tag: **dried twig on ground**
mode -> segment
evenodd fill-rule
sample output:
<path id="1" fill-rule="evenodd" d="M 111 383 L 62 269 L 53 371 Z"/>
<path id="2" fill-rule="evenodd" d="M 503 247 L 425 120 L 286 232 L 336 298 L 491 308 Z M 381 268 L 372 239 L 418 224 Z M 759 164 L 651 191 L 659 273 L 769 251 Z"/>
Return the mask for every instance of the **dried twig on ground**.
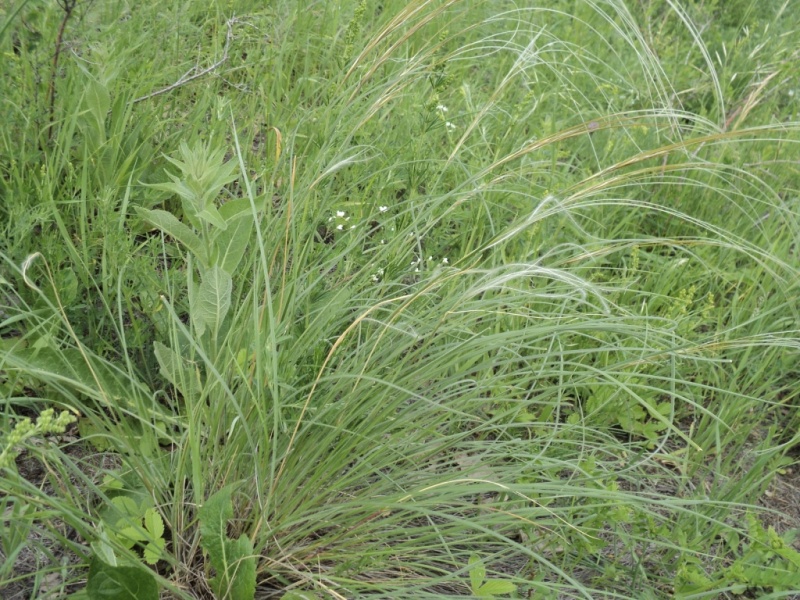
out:
<path id="1" fill-rule="evenodd" d="M 141 97 L 134 99 L 132 103 L 138 103 L 169 92 L 202 77 L 214 71 L 227 61 L 230 45 L 233 38 L 233 25 L 239 21 L 234 16 L 226 22 L 227 32 L 225 44 L 222 57 L 210 66 L 204 69 L 200 70 L 198 64 L 182 75 L 178 80 L 166 87 Z"/>

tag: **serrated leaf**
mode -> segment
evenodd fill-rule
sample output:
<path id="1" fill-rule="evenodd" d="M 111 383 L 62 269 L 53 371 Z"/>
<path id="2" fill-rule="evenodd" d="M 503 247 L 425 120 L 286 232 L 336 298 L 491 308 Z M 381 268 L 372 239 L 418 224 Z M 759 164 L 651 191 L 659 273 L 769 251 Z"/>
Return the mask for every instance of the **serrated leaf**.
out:
<path id="1" fill-rule="evenodd" d="M 476 554 L 472 554 L 469 559 L 468 566 L 469 564 L 469 572 L 471 587 L 474 592 L 479 589 L 485 579 L 485 567 L 483 563 Z"/>
<path id="2" fill-rule="evenodd" d="M 102 487 L 105 491 L 114 490 L 120 490 L 124 488 L 124 483 L 118 475 L 114 473 L 107 473 L 103 478 Z"/>
<path id="3" fill-rule="evenodd" d="M 193 322 L 200 326 L 199 330 L 202 331 L 206 325 L 216 332 L 221 325 L 231 306 L 232 280 L 231 276 L 219 267 L 215 265 L 210 269 L 204 271 L 201 283 L 193 299 L 195 304 L 190 307 Z"/>
<path id="4" fill-rule="evenodd" d="M 157 583 L 152 573 L 144 569 L 126 566 L 110 566 L 95 556 L 90 563 L 86 592 L 90 600 L 158 600 L 159 596 Z"/>
<path id="5" fill-rule="evenodd" d="M 152 541 L 145 546 L 143 553 L 143 559 L 148 564 L 154 565 L 161 559 L 165 545 L 165 540 L 161 538 L 155 541 Z"/>
<path id="6" fill-rule="evenodd" d="M 516 585 L 508 581 L 496 580 L 492 580 L 485 583 L 478 589 L 476 595 L 480 597 L 492 597 L 496 595 L 509 594 L 514 593 L 518 589 Z"/>
<path id="7" fill-rule="evenodd" d="M 119 527 L 113 532 L 121 545 L 128 549 L 132 548 L 136 543 L 147 541 L 148 537 L 141 527 L 126 525 L 128 526 Z"/>
<path id="8" fill-rule="evenodd" d="M 185 246 L 204 266 L 208 266 L 208 256 L 204 245 L 200 237 L 190 228 L 176 218 L 173 214 L 163 210 L 152 210 L 139 207 L 135 207 L 137 212 L 141 218 L 167 235 L 173 238 Z"/>
<path id="9" fill-rule="evenodd" d="M 111 503 L 117 510 L 122 517 L 130 517 L 141 518 L 141 512 L 139 504 L 132 498 L 124 495 L 120 495 L 111 499 Z"/>
<path id="10" fill-rule="evenodd" d="M 145 511 L 144 520 L 145 528 L 154 539 L 162 538 L 164 531 L 164 523 L 159 513 L 154 508 L 149 508 Z"/>

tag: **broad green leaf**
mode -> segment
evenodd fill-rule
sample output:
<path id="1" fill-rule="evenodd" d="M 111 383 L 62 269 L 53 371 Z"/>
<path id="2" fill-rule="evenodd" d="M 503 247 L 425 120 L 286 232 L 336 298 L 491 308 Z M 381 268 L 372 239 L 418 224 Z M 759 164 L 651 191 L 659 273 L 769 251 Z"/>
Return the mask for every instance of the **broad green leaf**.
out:
<path id="1" fill-rule="evenodd" d="M 174 215 L 166 211 L 160 210 L 152 210 L 136 207 L 137 212 L 141 218 L 167 235 L 178 241 L 186 247 L 204 266 L 208 266 L 208 258 L 206 250 L 200 237 L 190 228 L 177 219 Z"/>
<path id="2" fill-rule="evenodd" d="M 181 203 L 185 217 L 191 226 L 196 230 L 202 230 L 203 226 L 202 220 L 197 217 L 197 211 L 200 209 L 194 205 L 199 201 L 193 199 L 181 198 Z"/>
<path id="3" fill-rule="evenodd" d="M 3 516 L 2 544 L 4 560 L 0 567 L 0 581 L 7 581 L 7 577 L 12 573 L 17 562 L 17 557 L 24 551 L 29 550 L 30 540 L 29 536 L 33 523 L 33 517 L 28 515 L 33 512 L 33 506 L 10 500 L 8 496 L 0 498 L 0 512 Z"/>
<path id="4" fill-rule="evenodd" d="M 221 266 L 226 272 L 233 274 L 243 257 L 253 229 L 254 219 L 250 199 L 243 198 L 229 201 L 220 207 L 219 211 L 229 227 L 225 230 L 218 230 L 213 233 L 213 240 L 216 257 L 214 263 Z M 257 212 L 263 210 L 263 201 L 260 201 L 256 207 Z"/>
<path id="5" fill-rule="evenodd" d="M 149 539 L 142 525 L 142 516 L 145 508 L 127 493 L 116 496 L 100 510 L 100 517 L 105 526 L 103 534 L 127 548 L 131 548 L 135 543 Z"/>
<path id="6" fill-rule="evenodd" d="M 226 533 L 228 520 L 234 517 L 231 499 L 231 486 L 226 486 L 211 496 L 199 510 L 201 544 L 208 554 L 212 565 L 217 572 L 217 576 L 209 582 L 219 599 L 236 600 L 252 600 L 255 592 L 256 578 L 255 568 L 256 562 L 251 541 L 245 534 L 234 540 L 228 539 Z"/>
<path id="7" fill-rule="evenodd" d="M 515 592 L 518 586 L 508 581 L 492 580 L 486 582 L 477 590 L 476 595 L 480 597 L 494 597 L 495 595 L 510 594 Z"/>
<path id="8" fill-rule="evenodd" d="M 72 305 L 78 297 L 78 291 L 79 287 L 78 283 L 78 279 L 73 270 L 68 269 L 60 272 L 56 276 L 60 299 L 64 305 Z"/>
<path id="9" fill-rule="evenodd" d="M 208 327 L 215 332 L 219 329 L 231 306 L 232 281 L 231 276 L 216 265 L 202 273 L 202 282 L 197 290 L 190 309 L 193 322 L 201 333 Z"/>
<path id="10" fill-rule="evenodd" d="M 227 553 L 231 558 L 228 573 L 229 580 L 224 587 L 220 586 L 219 591 L 221 596 L 233 600 L 252 600 L 255 594 L 256 580 L 256 559 L 253 546 L 248 536 L 242 534 L 236 541 L 226 541 Z"/>
<path id="11" fill-rule="evenodd" d="M 202 387 L 202 383 L 200 379 L 200 375 L 196 367 L 189 361 L 185 359 L 172 349 L 157 341 L 154 341 L 154 353 L 160 368 L 160 373 L 182 393 L 184 397 L 189 396 Z"/>
<path id="12" fill-rule="evenodd" d="M 153 345 L 154 349 L 154 354 L 159 365 L 161 375 L 163 376 L 178 389 L 181 389 L 183 382 L 182 374 L 184 370 L 182 362 L 182 357 L 175 352 L 170 348 L 156 340 Z"/>
<path id="13" fill-rule="evenodd" d="M 218 196 L 222 188 L 228 183 L 237 178 L 238 161 L 234 160 L 223 163 L 225 152 L 224 148 L 212 148 L 210 144 L 205 144 L 198 140 L 191 149 L 185 141 L 181 142 L 179 152 L 183 160 L 168 156 L 164 158 L 180 169 L 184 184 L 191 189 L 194 197 L 195 209 L 199 211 L 205 208 L 208 203 Z M 174 181 L 178 181 L 177 177 L 169 175 Z"/>
<path id="14" fill-rule="evenodd" d="M 233 512 L 231 500 L 231 487 L 227 486 L 221 489 L 210 497 L 199 509 L 198 514 L 200 523 L 201 543 L 208 554 L 213 566 L 219 571 L 219 565 L 224 573 L 225 559 L 223 543 L 226 535 L 227 521 L 233 517 Z"/>
<path id="15" fill-rule="evenodd" d="M 13 367 L 23 369 L 30 374 L 47 379 L 54 379 L 92 397 L 104 396 L 106 400 L 129 400 L 133 390 L 132 382 L 126 375 L 115 369 L 108 363 L 87 352 L 86 355 L 76 348 L 63 348 L 55 349 L 50 345 L 56 343 L 52 340 L 44 341 L 39 347 L 15 349 L 8 354 L 4 367 Z"/>
<path id="16" fill-rule="evenodd" d="M 77 424 L 80 437 L 83 440 L 90 443 L 95 450 L 99 452 L 105 452 L 114 449 L 114 445 L 107 435 L 107 432 L 88 419 L 79 419 Z"/>
<path id="17" fill-rule="evenodd" d="M 246 215 L 252 216 L 251 201 L 247 198 L 239 198 L 237 199 L 229 200 L 220 206 L 219 212 L 226 221 L 229 221 L 234 218 Z M 255 206 L 257 211 L 261 210 L 258 205 Z"/>
<path id="18" fill-rule="evenodd" d="M 217 230 L 213 238 L 215 254 L 214 263 L 218 265 L 226 272 L 232 275 L 235 271 L 243 257 L 253 229 L 253 219 L 251 214 L 245 213 L 227 219 L 228 227 L 224 230 Z"/>
<path id="19" fill-rule="evenodd" d="M 103 161 L 104 155 L 103 151 L 98 152 L 107 141 L 106 126 L 107 114 L 111 106 L 111 99 L 107 88 L 97 80 L 89 79 L 84 82 L 84 93 L 82 101 L 82 109 L 78 122 L 85 141 L 92 152 L 97 154 L 95 165 L 102 171 L 107 164 Z"/>
<path id="20" fill-rule="evenodd" d="M 91 542 L 90 545 L 94 553 L 95 559 L 100 559 L 111 567 L 118 565 L 118 561 L 114 552 L 110 544 L 110 540 L 106 532 L 101 529 L 98 540 Z"/>
<path id="21" fill-rule="evenodd" d="M 146 569 L 128 566 L 111 566 L 94 556 L 90 565 L 86 590 L 89 600 L 159 600 L 158 586 L 153 574 Z"/>
<path id="22" fill-rule="evenodd" d="M 194 211 L 198 210 L 196 196 L 196 192 L 184 182 L 174 176 L 170 175 L 172 182 L 167 182 L 152 184 L 148 184 L 147 187 L 163 191 L 169 192 L 180 197 L 184 201 L 188 202 L 190 207 Z"/>
<path id="23" fill-rule="evenodd" d="M 238 160 L 232 159 L 225 163 L 220 162 L 224 157 L 224 150 L 218 149 L 209 158 L 209 167 L 207 168 L 201 181 L 204 188 L 204 192 L 207 197 L 217 197 L 224 186 L 238 178 Z"/>
<path id="24" fill-rule="evenodd" d="M 196 216 L 217 227 L 223 230 L 227 228 L 227 224 L 217 209 L 213 204 L 209 203 L 201 210 L 196 213 Z"/>
<path id="25" fill-rule="evenodd" d="M 192 158 L 192 152 L 185 141 L 181 141 L 180 148 L 180 152 L 187 162 L 180 161 L 176 158 L 167 155 L 163 155 L 166 160 L 177 167 L 186 175 L 191 175 L 191 166 L 188 161 L 188 160 Z M 199 142 L 195 145 L 202 147 Z"/>

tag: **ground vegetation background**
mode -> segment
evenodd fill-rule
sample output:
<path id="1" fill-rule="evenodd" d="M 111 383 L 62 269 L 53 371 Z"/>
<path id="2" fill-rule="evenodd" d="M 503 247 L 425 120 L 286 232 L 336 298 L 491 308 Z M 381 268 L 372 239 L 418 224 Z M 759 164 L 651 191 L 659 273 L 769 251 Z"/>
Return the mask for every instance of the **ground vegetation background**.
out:
<path id="1" fill-rule="evenodd" d="M 168 1 L 8 0 L 0 6 L 0 591 L 4 599 L 312 598 L 797 598 L 800 585 L 797 453 L 800 248 L 800 6 L 796 0 L 596 0 Z"/>

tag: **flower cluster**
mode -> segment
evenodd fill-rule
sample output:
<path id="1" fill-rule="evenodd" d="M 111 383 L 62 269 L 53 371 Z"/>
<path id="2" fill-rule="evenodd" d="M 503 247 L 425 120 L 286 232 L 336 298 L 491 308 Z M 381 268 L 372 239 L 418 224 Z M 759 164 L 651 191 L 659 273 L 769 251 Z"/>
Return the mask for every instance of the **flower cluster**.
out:
<path id="1" fill-rule="evenodd" d="M 359 228 L 366 228 L 367 232 L 364 237 L 365 247 L 362 253 L 366 256 L 377 250 L 376 246 L 385 246 L 397 234 L 391 207 L 387 205 L 377 205 L 373 214 L 359 215 L 358 208 L 353 212 L 340 208 L 333 210 L 327 219 L 328 227 L 334 235 L 338 232 L 343 235 L 348 231 Z M 411 261 L 409 271 L 419 273 L 449 265 L 449 259 L 445 257 L 438 259 L 431 255 L 426 258 L 417 252 Z M 378 263 L 363 264 L 368 270 L 370 280 L 376 284 L 382 282 L 386 275 L 385 266 Z M 411 239 L 416 240 L 418 235 L 416 231 L 406 233 Z"/>
<path id="2" fill-rule="evenodd" d="M 437 262 L 433 256 L 429 256 L 426 261 L 421 258 L 412 260 L 411 263 L 411 267 L 413 267 L 414 272 L 417 273 L 424 269 L 427 262 L 428 267 Z M 438 264 L 443 265 L 449 265 L 449 259 L 444 256 Z"/>
<path id="3" fill-rule="evenodd" d="M 447 106 L 440 104 L 435 107 L 443 121 L 444 121 L 446 129 L 449 131 L 453 131 L 456 129 L 456 125 L 449 121 L 445 119 L 445 114 L 449 110 Z"/>
<path id="4" fill-rule="evenodd" d="M 335 228 L 339 231 L 343 231 L 346 229 L 355 229 L 355 225 L 349 223 L 351 217 L 347 215 L 346 211 L 341 210 L 337 210 L 334 216 L 329 217 L 327 222 L 336 222 Z"/>
<path id="5" fill-rule="evenodd" d="M 3 449 L 0 453 L 0 469 L 11 466 L 19 453 L 18 446 L 30 438 L 39 435 L 54 433 L 63 433 L 69 424 L 75 421 L 76 417 L 64 410 L 55 418 L 53 409 L 46 409 L 39 415 L 35 425 L 27 418 L 20 420 L 8 435 L 3 445 Z"/>

